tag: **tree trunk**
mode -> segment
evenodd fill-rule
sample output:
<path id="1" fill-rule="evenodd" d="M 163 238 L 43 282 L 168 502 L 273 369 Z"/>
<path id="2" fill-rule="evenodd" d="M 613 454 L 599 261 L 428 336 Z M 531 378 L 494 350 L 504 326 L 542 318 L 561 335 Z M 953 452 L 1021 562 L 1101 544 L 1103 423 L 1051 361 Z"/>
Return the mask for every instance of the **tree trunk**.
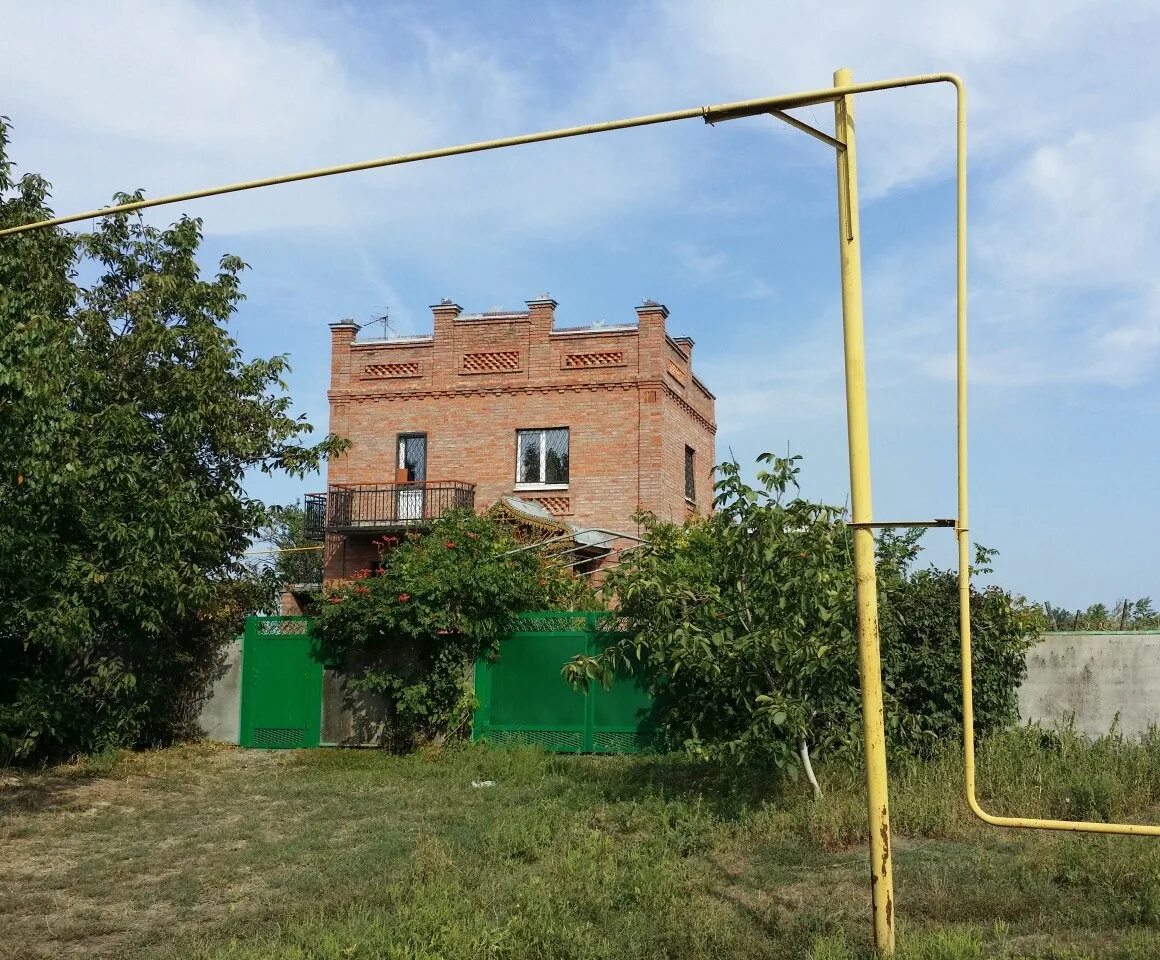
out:
<path id="1" fill-rule="evenodd" d="M 798 741 L 798 751 L 807 779 L 813 790 L 815 800 L 819 800 L 823 798 L 823 794 L 814 774 L 810 758 L 808 741 L 804 737 L 800 737 Z"/>

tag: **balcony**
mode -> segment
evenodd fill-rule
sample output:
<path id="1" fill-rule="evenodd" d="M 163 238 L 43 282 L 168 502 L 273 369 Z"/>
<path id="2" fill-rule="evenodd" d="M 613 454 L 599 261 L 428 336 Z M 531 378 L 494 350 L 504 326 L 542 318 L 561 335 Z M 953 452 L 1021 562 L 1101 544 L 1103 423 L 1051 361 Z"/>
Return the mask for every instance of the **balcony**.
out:
<path id="1" fill-rule="evenodd" d="M 422 526 L 452 510 L 474 509 L 475 484 L 457 481 L 418 481 L 382 484 L 345 484 L 331 485 L 326 493 L 306 494 L 304 534 L 307 539 L 322 540 L 327 533 L 365 532 L 370 533 Z"/>

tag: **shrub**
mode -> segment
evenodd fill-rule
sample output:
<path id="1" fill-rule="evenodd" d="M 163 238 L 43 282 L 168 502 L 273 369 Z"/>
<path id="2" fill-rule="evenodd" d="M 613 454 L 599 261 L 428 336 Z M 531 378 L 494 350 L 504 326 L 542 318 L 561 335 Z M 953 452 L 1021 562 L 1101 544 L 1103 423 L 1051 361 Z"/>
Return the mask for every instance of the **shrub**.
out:
<path id="1" fill-rule="evenodd" d="M 737 463 L 720 466 L 714 515 L 677 526 L 650 516 L 643 517 L 648 545 L 632 553 L 606 580 L 637 632 L 597 657 L 578 657 L 564 668 L 572 683 L 610 682 L 615 670 L 639 659 L 653 689 L 655 720 L 670 743 L 696 755 L 761 762 L 797 776 L 796 758 L 807 761 L 810 746 L 836 754 L 860 742 L 861 714 L 855 620 L 851 533 L 841 509 L 796 496 L 799 458 L 760 457 L 756 488 L 743 481 Z M 879 541 L 880 615 L 888 737 L 895 748 L 918 754 L 961 730 L 957 576 L 937 569 L 912 571 L 920 537 L 884 535 Z M 970 594 L 976 642 L 976 723 L 979 736 L 1016 718 L 1016 691 L 1025 671 L 1023 654 L 1037 621 L 1021 599 L 994 587 Z"/>
<path id="2" fill-rule="evenodd" d="M 539 609 L 594 609 L 595 598 L 585 581 L 574 577 L 568 568 L 542 552 L 524 548 L 498 523 L 469 512 L 453 512 L 435 521 L 427 532 L 380 539 L 383 571 L 374 577 L 368 569 L 353 580 L 323 591 L 314 627 L 325 656 L 352 671 L 349 690 L 381 696 L 387 705 L 389 746 L 397 750 L 411 749 L 422 742 L 441 739 L 465 728 L 472 703 L 471 664 L 495 646 L 516 613 Z"/>

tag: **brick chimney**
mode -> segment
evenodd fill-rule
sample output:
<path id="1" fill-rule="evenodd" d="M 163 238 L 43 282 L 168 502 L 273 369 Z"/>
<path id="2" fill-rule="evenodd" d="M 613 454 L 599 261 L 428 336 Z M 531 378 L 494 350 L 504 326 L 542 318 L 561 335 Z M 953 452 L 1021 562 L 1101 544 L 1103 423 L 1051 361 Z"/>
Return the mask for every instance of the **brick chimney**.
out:
<path id="1" fill-rule="evenodd" d="M 688 359 L 689 366 L 692 367 L 692 358 L 694 345 L 694 341 L 688 337 L 677 337 L 673 340 L 685 354 Z"/>
<path id="2" fill-rule="evenodd" d="M 554 323 L 554 315 L 555 309 L 558 305 L 557 301 L 545 294 L 538 298 L 526 301 L 529 311 L 530 319 L 534 330 L 550 331 Z"/>
<path id="3" fill-rule="evenodd" d="M 331 335 L 331 388 L 336 389 L 349 384 L 351 375 L 350 364 L 350 348 L 361 326 L 351 319 L 344 319 L 329 324 Z"/>
<path id="4" fill-rule="evenodd" d="M 638 317 L 638 347 L 640 354 L 640 365 L 642 372 L 647 371 L 659 380 L 667 367 L 665 322 L 669 312 L 666 306 L 653 300 L 646 299 L 635 309 Z"/>
<path id="5" fill-rule="evenodd" d="M 545 292 L 538 298 L 525 301 L 529 311 L 528 371 L 545 370 L 551 366 L 551 347 L 549 335 L 553 329 L 555 309 L 559 304 Z"/>
<path id="6" fill-rule="evenodd" d="M 448 298 L 443 298 L 438 304 L 432 305 L 433 323 L 432 384 L 437 388 L 447 388 L 455 382 L 458 363 L 454 323 L 456 319 L 463 311 L 462 307 Z"/>

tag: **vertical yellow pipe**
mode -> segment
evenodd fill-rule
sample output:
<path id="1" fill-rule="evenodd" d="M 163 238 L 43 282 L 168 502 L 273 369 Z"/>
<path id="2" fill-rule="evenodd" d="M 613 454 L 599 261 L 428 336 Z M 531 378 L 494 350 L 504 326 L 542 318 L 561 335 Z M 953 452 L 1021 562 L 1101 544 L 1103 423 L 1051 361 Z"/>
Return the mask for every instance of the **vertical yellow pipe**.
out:
<path id="1" fill-rule="evenodd" d="M 967 309 L 967 283 L 966 96 L 961 84 L 956 82 L 956 356 L 957 360 L 956 381 L 957 473 L 958 494 L 956 536 L 958 549 L 961 659 L 964 717 L 964 765 L 968 803 L 976 814 L 982 815 L 976 800 L 976 772 L 974 742 L 970 601 L 971 581 L 968 498 Z"/>
<path id="2" fill-rule="evenodd" d="M 835 137 L 846 146 L 837 153 L 838 201 L 845 368 L 852 513 L 858 635 L 870 837 L 870 857 L 875 945 L 884 956 L 894 954 L 894 903 L 885 743 L 883 694 L 878 627 L 874 540 L 871 528 L 856 525 L 872 522 L 872 506 L 864 333 L 863 328 L 859 211 L 858 204 L 853 96 L 847 95 L 835 101 Z M 851 86 L 853 73 L 844 67 L 834 72 L 834 86 Z"/>

